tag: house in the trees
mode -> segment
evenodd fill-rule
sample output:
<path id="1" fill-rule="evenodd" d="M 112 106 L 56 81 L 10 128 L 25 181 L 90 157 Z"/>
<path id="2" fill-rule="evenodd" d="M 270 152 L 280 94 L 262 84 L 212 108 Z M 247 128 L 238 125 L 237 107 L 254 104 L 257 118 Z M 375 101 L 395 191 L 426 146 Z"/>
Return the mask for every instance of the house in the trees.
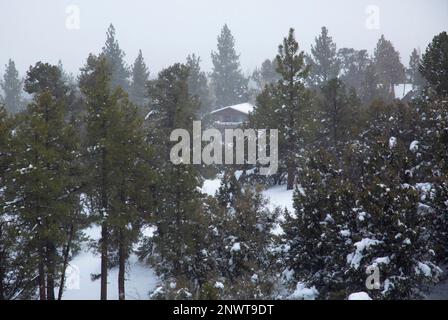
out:
<path id="1" fill-rule="evenodd" d="M 215 128 L 220 130 L 227 129 L 233 129 L 239 127 L 248 120 L 249 113 L 250 113 L 254 110 L 254 106 L 249 103 L 243 103 L 237 105 L 229 106 L 215 110 L 208 114 L 206 117 L 211 126 Z"/>

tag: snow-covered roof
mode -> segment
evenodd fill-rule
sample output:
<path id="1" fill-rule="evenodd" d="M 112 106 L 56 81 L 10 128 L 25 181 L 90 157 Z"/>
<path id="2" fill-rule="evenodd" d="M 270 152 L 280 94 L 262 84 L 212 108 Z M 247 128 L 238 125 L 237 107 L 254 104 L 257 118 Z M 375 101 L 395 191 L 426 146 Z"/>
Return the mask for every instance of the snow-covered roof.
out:
<path id="1" fill-rule="evenodd" d="M 229 106 L 212 111 L 211 114 L 212 114 L 228 109 L 232 109 L 240 112 L 246 114 L 248 114 L 254 110 L 254 106 L 252 104 L 248 103 L 241 103 L 243 104 L 232 105 L 234 106 Z"/>

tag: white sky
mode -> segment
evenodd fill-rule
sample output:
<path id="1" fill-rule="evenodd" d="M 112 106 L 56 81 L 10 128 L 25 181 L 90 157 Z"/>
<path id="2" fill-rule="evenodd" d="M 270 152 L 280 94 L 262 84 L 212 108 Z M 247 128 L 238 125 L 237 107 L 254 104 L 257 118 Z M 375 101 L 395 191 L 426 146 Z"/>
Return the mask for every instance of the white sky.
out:
<path id="1" fill-rule="evenodd" d="M 140 48 L 153 76 L 164 67 L 176 62 L 183 62 L 187 54 L 195 53 L 201 56 L 204 69 L 208 71 L 211 67 L 210 51 L 216 49 L 216 38 L 223 24 L 227 23 L 235 36 L 237 50 L 241 55 L 242 69 L 248 73 L 266 58 L 275 56 L 278 45 L 291 27 L 295 28 L 301 49 L 308 51 L 322 25 L 327 26 L 338 47 L 352 47 L 372 51 L 382 32 L 400 50 L 403 63 L 407 65 L 411 50 L 415 47 L 424 50 L 435 34 L 448 30 L 448 0 L 220 0 L 41 0 L 0 0 L 0 72 L 10 57 L 15 61 L 22 77 L 30 65 L 40 60 L 56 64 L 60 58 L 68 71 L 77 73 L 90 52 L 98 53 L 103 45 L 107 28 L 111 22 L 115 25 L 120 46 L 125 50 L 127 62 L 132 64 Z M 77 5 L 80 10 L 80 30 L 70 30 L 66 28 L 66 8 L 70 5 Z M 366 8 L 370 5 L 376 5 L 380 10 L 380 30 L 366 28 L 367 13 Z"/>

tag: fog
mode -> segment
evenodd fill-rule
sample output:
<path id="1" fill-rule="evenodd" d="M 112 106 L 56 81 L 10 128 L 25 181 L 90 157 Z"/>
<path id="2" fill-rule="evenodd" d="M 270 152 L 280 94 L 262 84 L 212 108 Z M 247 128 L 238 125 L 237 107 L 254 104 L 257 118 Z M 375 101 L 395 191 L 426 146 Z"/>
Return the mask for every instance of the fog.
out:
<path id="1" fill-rule="evenodd" d="M 208 0 L 161 0 L 157 1 L 129 0 L 70 0 L 18 0 L 12 1 L 0 0 L 0 72 L 9 58 L 14 59 L 22 77 L 30 65 L 40 60 L 56 64 L 60 58 L 68 71 L 77 74 L 90 52 L 98 53 L 103 45 L 107 28 L 111 22 L 115 25 L 120 46 L 126 53 L 126 61 L 131 64 L 141 48 L 153 77 L 163 68 L 175 62 L 183 61 L 188 53 L 196 53 L 202 58 L 204 70 L 211 70 L 210 52 L 216 48 L 216 38 L 223 24 L 228 24 L 236 40 L 236 49 L 241 55 L 242 69 L 247 73 L 259 65 L 263 60 L 275 56 L 278 44 L 287 33 L 289 27 L 294 27 L 301 49 L 308 51 L 321 27 L 326 25 L 339 48 L 350 47 L 372 51 L 381 33 L 392 41 L 401 54 L 402 62 L 407 65 L 412 48 L 419 48 L 423 51 L 434 35 L 448 28 L 448 1 L 444 0 L 383 0 L 347 0 L 341 1 L 317 0 L 228 0 L 224 1 Z M 67 28 L 67 8 L 73 4 L 79 9 L 79 29 Z M 379 16 L 372 17 L 372 6 L 379 9 Z"/>

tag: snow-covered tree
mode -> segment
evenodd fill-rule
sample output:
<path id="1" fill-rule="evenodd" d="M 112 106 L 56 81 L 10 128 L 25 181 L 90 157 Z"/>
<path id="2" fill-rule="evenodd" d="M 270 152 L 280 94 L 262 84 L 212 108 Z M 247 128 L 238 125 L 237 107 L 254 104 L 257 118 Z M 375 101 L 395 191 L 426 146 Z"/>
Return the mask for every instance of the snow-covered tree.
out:
<path id="1" fill-rule="evenodd" d="M 315 44 L 311 48 L 311 56 L 308 57 L 307 62 L 311 66 L 310 76 L 308 80 L 310 85 L 319 87 L 326 84 L 326 82 L 339 76 L 341 63 L 339 59 L 336 45 L 333 41 L 332 37 L 328 35 L 328 30 L 326 27 L 322 27 L 320 35 L 315 40 Z"/>
<path id="2" fill-rule="evenodd" d="M 398 51 L 396 51 L 391 41 L 385 39 L 384 35 L 382 35 L 378 42 L 374 52 L 374 59 L 376 71 L 378 78 L 379 82 L 387 94 L 386 99 L 395 98 L 395 85 L 400 83 L 405 80 L 405 69 L 403 65 L 400 61 L 400 56 Z"/>
<path id="3" fill-rule="evenodd" d="M 223 107 L 248 101 L 248 79 L 245 78 L 240 68 L 239 56 L 235 50 L 235 40 L 228 26 L 224 25 L 218 38 L 217 51 L 211 54 L 213 65 L 213 70 L 211 76 L 213 88 L 216 100 L 216 105 L 219 107 Z"/>
<path id="4" fill-rule="evenodd" d="M 0 81 L 0 87 L 3 91 L 3 98 L 0 94 L 0 101 L 5 105 L 8 112 L 13 113 L 17 113 L 23 109 L 23 105 L 22 92 L 23 82 L 20 78 L 14 62 L 10 59 L 7 64 L 5 68 L 5 73 L 2 81 Z"/>
<path id="5" fill-rule="evenodd" d="M 124 51 L 120 47 L 118 41 L 116 38 L 116 29 L 111 23 L 107 31 L 105 44 L 102 49 L 102 53 L 106 58 L 110 68 L 111 72 L 111 78 L 110 82 L 113 89 L 120 87 L 126 91 L 129 89 L 129 83 L 128 79 L 130 75 L 129 70 L 124 60 L 125 55 Z"/>
<path id="6" fill-rule="evenodd" d="M 427 48 L 425 53 L 422 58 L 420 71 L 431 87 L 436 91 L 438 95 L 445 96 L 448 94 L 448 59 L 447 55 L 448 49 L 448 36 L 447 32 L 443 32 L 434 37 L 432 41 Z"/>
<path id="7" fill-rule="evenodd" d="M 130 91 L 129 95 L 133 103 L 140 108 L 145 108 L 148 101 L 147 83 L 149 79 L 149 72 L 144 60 L 141 49 L 133 65 L 131 74 L 132 78 L 129 91 Z"/>

